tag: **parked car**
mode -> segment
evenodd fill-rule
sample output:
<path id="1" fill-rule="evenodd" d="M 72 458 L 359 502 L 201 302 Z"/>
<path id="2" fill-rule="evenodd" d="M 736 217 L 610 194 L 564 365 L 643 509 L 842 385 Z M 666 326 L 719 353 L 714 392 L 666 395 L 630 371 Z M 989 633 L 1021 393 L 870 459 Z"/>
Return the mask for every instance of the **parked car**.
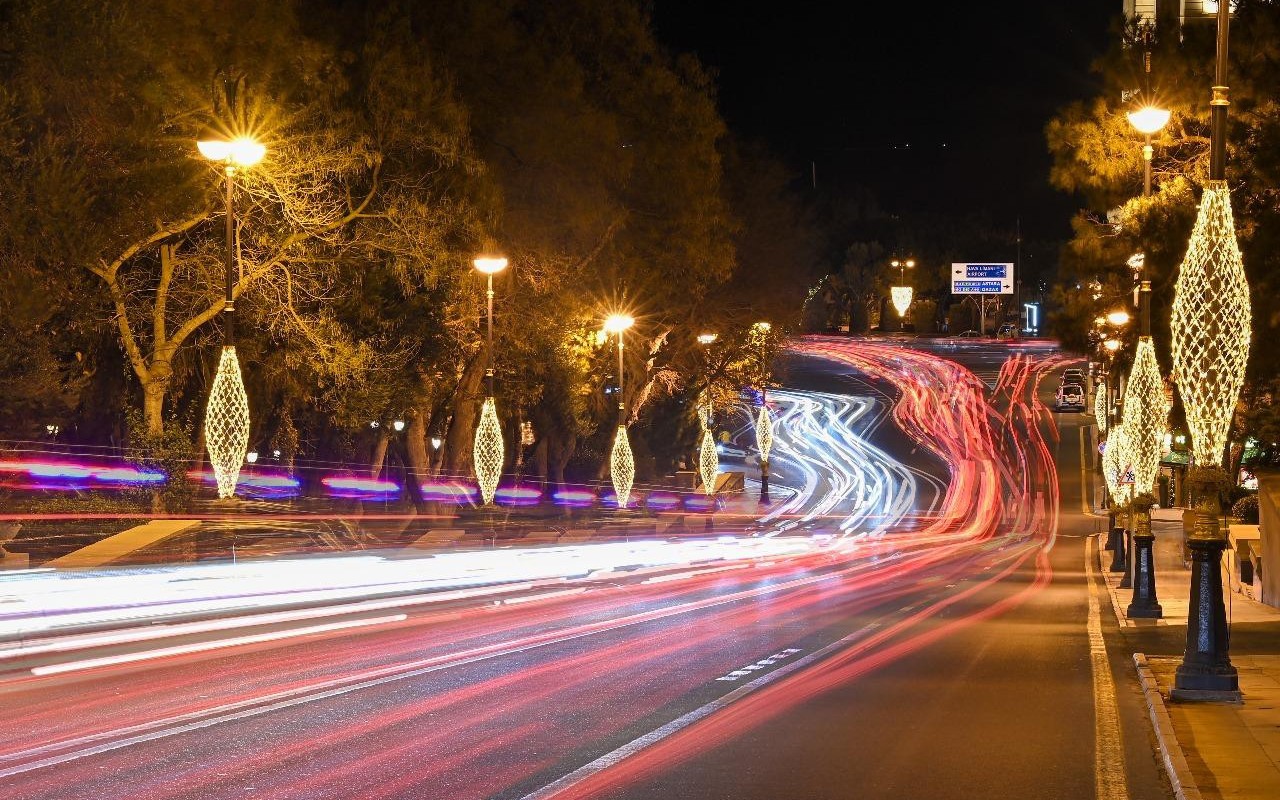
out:
<path id="1" fill-rule="evenodd" d="M 1018 337 L 1018 329 L 1015 324 L 1007 323 L 1000 326 L 997 331 L 996 336 L 997 340 L 1016 340 Z"/>
<path id="2" fill-rule="evenodd" d="M 1059 388 L 1056 396 L 1055 407 L 1057 411 L 1078 411 L 1082 412 L 1087 410 L 1086 392 L 1083 386 L 1079 384 L 1064 382 Z"/>

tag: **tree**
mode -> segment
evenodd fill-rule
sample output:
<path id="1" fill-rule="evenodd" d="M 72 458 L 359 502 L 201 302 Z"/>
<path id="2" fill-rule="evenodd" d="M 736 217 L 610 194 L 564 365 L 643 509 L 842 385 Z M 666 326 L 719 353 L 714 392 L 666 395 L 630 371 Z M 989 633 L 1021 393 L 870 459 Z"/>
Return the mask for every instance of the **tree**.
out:
<path id="1" fill-rule="evenodd" d="M 1178 25 L 1176 20 L 1160 19 L 1151 44 L 1137 22 L 1130 19 L 1110 51 L 1095 65 L 1102 86 L 1097 97 L 1067 107 L 1047 126 L 1046 137 L 1055 161 L 1050 178 L 1058 188 L 1080 194 L 1089 208 L 1080 212 L 1073 223 L 1074 235 L 1062 253 L 1056 332 L 1068 343 L 1083 343 L 1094 316 L 1126 301 L 1134 275 L 1126 264 L 1133 253 L 1145 254 L 1141 277 L 1152 281 L 1154 337 L 1161 360 L 1168 365 L 1168 310 L 1178 267 L 1184 254 L 1201 184 L 1207 177 L 1209 134 L 1209 87 L 1213 83 L 1214 33 L 1213 25 Z M 1275 305 L 1278 257 L 1274 246 L 1280 227 L 1276 200 L 1280 185 L 1280 166 L 1274 154 L 1280 143 L 1280 105 L 1271 89 L 1280 79 L 1280 5 L 1266 0 L 1240 0 L 1231 27 L 1231 101 L 1227 169 L 1240 242 L 1253 293 L 1255 342 L 1280 332 L 1280 306 Z M 1154 194 L 1142 198 L 1142 139 L 1127 122 L 1124 112 L 1134 107 L 1122 98 L 1143 88 L 1142 58 L 1145 50 L 1151 50 L 1153 93 L 1160 104 L 1173 112 L 1170 124 L 1154 139 Z M 1249 387 L 1276 373 L 1280 360 L 1268 350 L 1256 348 L 1251 357 Z M 1099 287 L 1083 295 L 1074 287 L 1088 285 Z"/>

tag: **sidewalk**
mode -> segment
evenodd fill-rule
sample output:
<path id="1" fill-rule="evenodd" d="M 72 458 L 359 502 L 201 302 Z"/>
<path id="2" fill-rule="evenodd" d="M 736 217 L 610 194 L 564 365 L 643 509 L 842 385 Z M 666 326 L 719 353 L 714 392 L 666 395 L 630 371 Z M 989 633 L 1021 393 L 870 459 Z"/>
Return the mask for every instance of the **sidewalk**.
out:
<path id="1" fill-rule="evenodd" d="M 1224 588 L 1224 596 L 1233 635 L 1244 626 L 1250 637 L 1233 648 L 1231 656 L 1239 674 L 1243 703 L 1187 703 L 1172 701 L 1170 695 L 1185 635 L 1191 573 L 1182 560 L 1181 510 L 1159 510 L 1153 513 L 1157 594 L 1165 616 L 1158 620 L 1126 620 L 1124 613 L 1132 597 L 1132 590 L 1116 588 L 1123 574 L 1104 571 L 1110 566 L 1111 553 L 1100 550 L 1100 562 L 1122 635 L 1134 649 L 1157 650 L 1159 655 L 1135 654 L 1134 658 L 1164 761 L 1176 793 L 1181 800 L 1228 798 L 1258 800 L 1280 798 L 1280 611 Z M 1231 585 L 1224 571 L 1224 587 Z"/>

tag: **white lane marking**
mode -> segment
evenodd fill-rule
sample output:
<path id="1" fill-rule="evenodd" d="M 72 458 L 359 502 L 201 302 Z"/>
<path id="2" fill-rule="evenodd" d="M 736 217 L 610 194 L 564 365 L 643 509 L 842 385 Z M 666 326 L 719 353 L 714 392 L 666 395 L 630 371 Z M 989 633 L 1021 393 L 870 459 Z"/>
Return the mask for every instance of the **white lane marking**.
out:
<path id="1" fill-rule="evenodd" d="M 530 595 L 520 596 L 494 601 L 495 605 L 511 605 L 525 603 L 557 597 L 569 596 L 583 593 L 588 590 L 584 587 L 578 588 L 547 592 Z"/>
<path id="2" fill-rule="evenodd" d="M 641 581 L 642 584 L 655 584 L 681 580 L 702 575 L 752 567 L 753 565 L 749 563 L 744 563 L 697 570 L 687 571 L 658 576 Z"/>
<path id="3" fill-rule="evenodd" d="M 802 652 L 802 649 L 788 648 L 772 655 L 730 672 L 723 676 L 716 678 L 717 681 L 736 681 L 740 678 L 759 670 L 772 665 L 780 661 Z"/>
<path id="4" fill-rule="evenodd" d="M 1125 762 L 1115 689 L 1102 631 L 1098 581 L 1094 567 L 1093 547 L 1097 537 L 1092 535 L 1085 540 L 1085 568 L 1088 585 L 1088 614 L 1087 629 L 1092 669 L 1095 718 L 1095 797 L 1099 800 L 1128 800 Z"/>
<path id="5" fill-rule="evenodd" d="M 54 675 L 106 666 L 111 666 L 172 656 L 204 652 L 225 648 L 279 640 L 339 630 L 398 622 L 407 619 L 406 613 L 366 619 L 323 624 L 285 630 L 156 649 L 39 666 L 30 670 L 33 675 L 40 676 Z"/>

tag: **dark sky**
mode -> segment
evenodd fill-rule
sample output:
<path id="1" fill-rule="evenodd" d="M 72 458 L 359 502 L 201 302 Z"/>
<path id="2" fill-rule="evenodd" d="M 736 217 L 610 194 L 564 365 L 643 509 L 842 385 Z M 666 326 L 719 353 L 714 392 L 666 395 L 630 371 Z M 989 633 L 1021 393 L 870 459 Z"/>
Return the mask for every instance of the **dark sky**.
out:
<path id="1" fill-rule="evenodd" d="M 1044 144 L 1043 127 L 1058 107 L 1095 91 L 1089 64 L 1108 46 L 1123 0 L 936 0 L 932 2 L 710 2 L 655 0 L 654 19 L 659 38 L 672 49 L 694 53 L 718 74 L 721 108 L 732 130 L 765 141 L 800 172 L 815 161 L 819 189 L 837 194 L 857 184 L 870 188 L 889 211 L 987 212 L 994 223 L 1021 217 L 1025 237 L 1063 237 L 1076 202 L 1048 186 L 1049 158 Z"/>

